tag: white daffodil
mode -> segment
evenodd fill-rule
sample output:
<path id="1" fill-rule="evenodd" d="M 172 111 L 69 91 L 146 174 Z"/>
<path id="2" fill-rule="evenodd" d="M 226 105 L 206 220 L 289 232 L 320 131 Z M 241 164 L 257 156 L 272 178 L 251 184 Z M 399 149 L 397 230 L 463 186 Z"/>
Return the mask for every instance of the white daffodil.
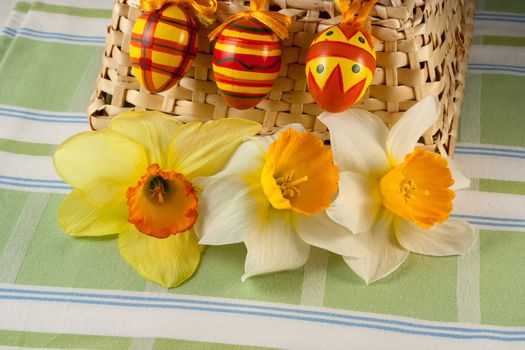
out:
<path id="1" fill-rule="evenodd" d="M 201 216 L 195 227 L 201 244 L 218 245 L 244 242 L 247 248 L 244 279 L 252 276 L 301 267 L 309 257 L 309 245 L 314 245 L 342 255 L 356 257 L 366 255 L 367 235 L 354 235 L 344 227 L 333 222 L 327 215 L 325 210 L 331 203 L 337 191 L 338 171 L 334 165 L 331 150 L 312 134 L 290 128 L 275 136 L 251 138 L 240 146 L 224 170 L 212 177 L 195 179 L 196 183 L 204 189 L 200 197 L 200 208 Z"/>
<path id="2" fill-rule="evenodd" d="M 470 250 L 476 239 L 473 228 L 465 221 L 449 218 L 453 207 L 454 190 L 468 187 L 469 180 L 450 167 L 447 160 L 438 154 L 416 147 L 419 137 L 434 124 L 439 115 L 440 107 L 435 96 L 428 96 L 409 109 L 390 131 L 378 117 L 364 110 L 353 109 L 340 113 L 323 113 L 319 119 L 329 128 L 335 164 L 340 168 L 339 193 L 332 206 L 327 209 L 328 216 L 355 233 L 369 232 L 369 253 L 363 257 L 343 257 L 349 267 L 368 283 L 381 279 L 397 269 L 408 256 L 409 251 L 426 255 L 441 256 L 463 254 Z"/>

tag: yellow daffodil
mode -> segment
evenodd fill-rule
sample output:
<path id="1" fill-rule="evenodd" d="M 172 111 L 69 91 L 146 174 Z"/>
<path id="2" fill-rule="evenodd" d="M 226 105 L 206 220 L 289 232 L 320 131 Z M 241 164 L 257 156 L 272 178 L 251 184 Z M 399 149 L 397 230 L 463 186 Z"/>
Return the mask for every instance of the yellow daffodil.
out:
<path id="1" fill-rule="evenodd" d="M 121 254 L 141 275 L 166 287 L 175 287 L 190 277 L 198 266 L 202 249 L 193 230 L 199 213 L 197 193 L 192 184 L 192 179 L 197 176 L 210 176 L 222 169 L 229 158 L 245 137 L 255 135 L 260 129 L 259 124 L 245 120 L 226 119 L 205 124 L 194 122 L 185 125 L 159 112 L 131 112 L 115 117 L 107 130 L 82 133 L 72 137 L 59 146 L 54 156 L 54 162 L 57 173 L 74 188 L 58 209 L 58 220 L 63 229 L 72 236 L 98 236 L 118 234 L 118 244 Z"/>
<path id="2" fill-rule="evenodd" d="M 318 138 L 298 127 L 299 131 L 290 127 L 277 135 L 251 138 L 240 146 L 223 171 L 212 177 L 195 179 L 196 183 L 204 188 L 200 198 L 201 218 L 197 223 L 196 230 L 203 244 L 218 245 L 244 242 L 247 248 L 244 279 L 252 276 L 300 267 L 307 261 L 310 244 L 347 256 L 362 256 L 366 253 L 367 235 L 353 235 L 348 230 L 329 219 L 325 210 L 331 203 L 337 191 L 338 171 L 333 162 L 331 150 Z"/>
<path id="3" fill-rule="evenodd" d="M 335 163 L 341 170 L 338 196 L 327 212 L 332 219 L 355 233 L 369 232 L 369 253 L 363 257 L 344 257 L 348 266 L 369 284 L 388 275 L 400 266 L 410 251 L 421 254 L 439 256 L 462 254 L 470 250 L 476 239 L 473 228 L 465 221 L 450 218 L 456 189 L 468 187 L 469 181 L 444 158 L 438 154 L 416 147 L 419 137 L 434 124 L 439 115 L 439 103 L 435 97 L 427 96 L 408 110 L 390 131 L 378 117 L 364 110 L 353 109 L 340 113 L 323 113 L 319 119 L 329 128 Z"/>

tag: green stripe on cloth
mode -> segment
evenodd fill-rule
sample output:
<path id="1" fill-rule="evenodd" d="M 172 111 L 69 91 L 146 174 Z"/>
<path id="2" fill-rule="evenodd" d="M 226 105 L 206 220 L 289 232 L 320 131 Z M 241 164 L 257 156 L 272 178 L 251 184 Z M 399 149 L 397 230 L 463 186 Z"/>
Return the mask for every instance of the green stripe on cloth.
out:
<path id="1" fill-rule="evenodd" d="M 420 318 L 439 321 L 456 321 L 456 292 L 457 266 L 455 257 L 428 257 L 415 254 L 410 254 L 406 261 L 393 273 L 389 276 L 368 286 L 350 270 L 341 257 L 331 254 L 329 259 L 325 300 L 325 306 L 328 307 Z"/>
<path id="2" fill-rule="evenodd" d="M 254 277 L 241 283 L 241 277 L 244 271 L 244 264 L 246 253 L 246 249 L 243 244 L 226 246 L 208 246 L 203 254 L 200 267 L 192 278 L 179 287 L 168 291 L 174 294 L 185 294 L 257 300 L 295 304 L 299 304 L 300 300 L 303 274 L 303 268 L 264 276 Z"/>
<path id="3" fill-rule="evenodd" d="M 518 232 L 486 231 L 482 229 L 480 233 L 481 251 L 481 267 L 480 290 L 482 317 L 482 323 L 509 326 L 525 326 L 525 270 L 524 266 L 525 258 L 525 240 L 522 233 Z"/>
<path id="4" fill-rule="evenodd" d="M 21 106 L 53 111 L 67 111 L 75 94 L 80 82 L 84 76 L 85 69 L 94 55 L 100 55 L 100 49 L 96 47 L 75 45 L 75 47 L 65 44 L 36 41 L 24 38 L 16 38 L 13 42 L 0 67 L 0 104 Z M 35 57 L 39 58 L 36 64 Z M 23 55 L 17 54 L 24 51 Z"/>
<path id="5" fill-rule="evenodd" d="M 525 183 L 523 182 L 507 181 L 499 180 L 483 179 L 479 179 L 479 186 L 481 191 L 488 192 L 504 193 L 521 195 L 525 195 Z"/>
<path id="6" fill-rule="evenodd" d="M 500 12 L 521 13 L 525 13 L 525 2 L 521 0 L 484 0 L 484 6 L 483 10 L 488 11 Z"/>
<path id="7" fill-rule="evenodd" d="M 0 62 L 1 64 L 2 60 L 11 44 L 13 40 L 13 39 L 4 35 L 0 35 Z"/>
<path id="8" fill-rule="evenodd" d="M 90 18 L 111 18 L 111 10 L 105 9 L 97 9 L 77 7 L 70 6 L 56 5 L 39 2 L 27 3 L 29 2 L 18 2 L 15 6 L 14 10 L 19 12 L 26 13 L 30 11 L 38 11 L 51 13 L 71 15 Z"/>
<path id="9" fill-rule="evenodd" d="M 74 238 L 63 233 L 56 222 L 56 210 L 63 197 L 62 195 L 52 195 L 47 208 L 35 234 L 17 278 L 16 283 L 23 284 L 31 284 L 49 286 L 57 286 L 104 289 L 119 289 L 135 291 L 143 291 L 145 281 L 120 256 L 114 236 L 88 239 Z"/>
<path id="10" fill-rule="evenodd" d="M 81 349 L 106 349 L 110 350 L 125 349 L 130 341 L 128 338 L 104 336 L 72 335 L 66 334 L 58 334 L 12 331 L 0 330 L 0 345 L 7 346 L 11 346 L 37 348 Z"/>
<path id="11" fill-rule="evenodd" d="M 27 13 L 29 11 L 31 7 L 31 3 L 27 2 L 18 2 L 15 4 L 14 11 L 15 11 L 23 13 Z"/>
<path id="12" fill-rule="evenodd" d="M 13 153 L 30 155 L 43 156 L 49 155 L 53 153 L 56 146 L 47 144 L 30 143 L 12 140 L 4 139 L 0 138 L 0 151 L 3 151 Z"/>
<path id="13" fill-rule="evenodd" d="M 259 349 L 263 350 L 268 348 L 236 345 L 222 344 L 189 341 L 181 340 L 177 340 L 157 339 L 154 346 L 153 350 L 171 350 L 175 349 L 180 350 L 252 350 Z"/>
<path id="14" fill-rule="evenodd" d="M 487 74 L 482 76 L 481 107 L 481 143 L 512 146 L 525 146 L 525 123 L 523 123 L 523 113 L 525 110 L 525 99 L 523 97 L 525 82 L 525 77 L 506 75 L 491 75 Z"/>
<path id="15" fill-rule="evenodd" d="M 515 46 L 525 46 L 525 37 L 513 37 L 491 36 L 484 36 L 483 39 L 483 44 L 490 45 Z"/>

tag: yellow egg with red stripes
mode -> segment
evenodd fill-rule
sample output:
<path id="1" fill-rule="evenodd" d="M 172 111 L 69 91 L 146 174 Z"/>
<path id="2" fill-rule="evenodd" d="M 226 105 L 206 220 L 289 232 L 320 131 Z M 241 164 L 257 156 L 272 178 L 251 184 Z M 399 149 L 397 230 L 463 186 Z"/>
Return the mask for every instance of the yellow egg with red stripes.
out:
<path id="1" fill-rule="evenodd" d="M 277 78 L 281 67 L 281 43 L 277 35 L 265 25 L 254 19 L 240 19 L 230 24 L 219 34 L 213 50 L 212 65 L 215 80 L 219 91 L 230 106 L 239 109 L 247 109 L 255 106 L 269 93 Z"/>
<path id="2" fill-rule="evenodd" d="M 306 67 L 307 84 L 312 95 L 317 104 L 325 110 L 334 113 L 344 111 L 360 100 L 372 81 L 376 65 L 376 57 L 372 37 L 366 31 L 361 28 L 347 24 L 339 24 L 323 31 L 315 38 L 307 54 Z"/>
<path id="3" fill-rule="evenodd" d="M 148 90 L 155 93 L 165 91 L 177 83 L 187 72 L 196 56 L 197 51 L 198 39 L 196 23 L 184 8 L 167 4 L 158 11 L 143 13 L 136 22 L 133 28 L 130 46 L 130 55 L 132 68 L 135 76 L 141 85 Z"/>

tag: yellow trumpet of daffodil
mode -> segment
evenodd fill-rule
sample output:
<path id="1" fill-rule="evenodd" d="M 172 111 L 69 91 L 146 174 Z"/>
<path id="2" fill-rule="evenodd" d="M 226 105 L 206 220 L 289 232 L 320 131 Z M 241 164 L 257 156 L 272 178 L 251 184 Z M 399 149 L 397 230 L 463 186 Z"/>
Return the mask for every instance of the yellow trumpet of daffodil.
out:
<path id="1" fill-rule="evenodd" d="M 463 220 L 450 218 L 456 190 L 468 187 L 470 182 L 446 159 L 440 155 L 416 146 L 420 136 L 434 124 L 440 113 L 439 101 L 433 96 L 429 95 L 410 108 L 389 131 L 377 116 L 364 110 L 353 109 L 340 113 L 323 113 L 319 118 L 329 129 L 335 164 L 340 167 L 339 193 L 332 206 L 327 209 L 328 216 L 354 233 L 369 235 L 368 254 L 362 257 L 343 257 L 348 266 L 368 283 L 381 279 L 397 269 L 408 256 L 409 251 L 421 254 L 439 256 L 463 254 L 469 251 L 476 239 L 473 227 Z"/>
<path id="2" fill-rule="evenodd" d="M 185 124 L 159 112 L 127 112 L 114 118 L 106 130 L 82 133 L 72 137 L 59 146 L 54 156 L 54 163 L 57 173 L 74 188 L 58 209 L 58 222 L 69 235 L 94 237 L 118 234 L 118 245 L 122 256 L 143 276 L 168 288 L 177 286 L 191 276 L 198 266 L 202 249 L 194 232 L 193 228 L 199 215 L 199 198 L 192 181 L 196 176 L 210 176 L 221 170 L 245 137 L 254 136 L 260 129 L 260 125 L 247 120 L 227 119 L 205 123 L 193 122 Z"/>

